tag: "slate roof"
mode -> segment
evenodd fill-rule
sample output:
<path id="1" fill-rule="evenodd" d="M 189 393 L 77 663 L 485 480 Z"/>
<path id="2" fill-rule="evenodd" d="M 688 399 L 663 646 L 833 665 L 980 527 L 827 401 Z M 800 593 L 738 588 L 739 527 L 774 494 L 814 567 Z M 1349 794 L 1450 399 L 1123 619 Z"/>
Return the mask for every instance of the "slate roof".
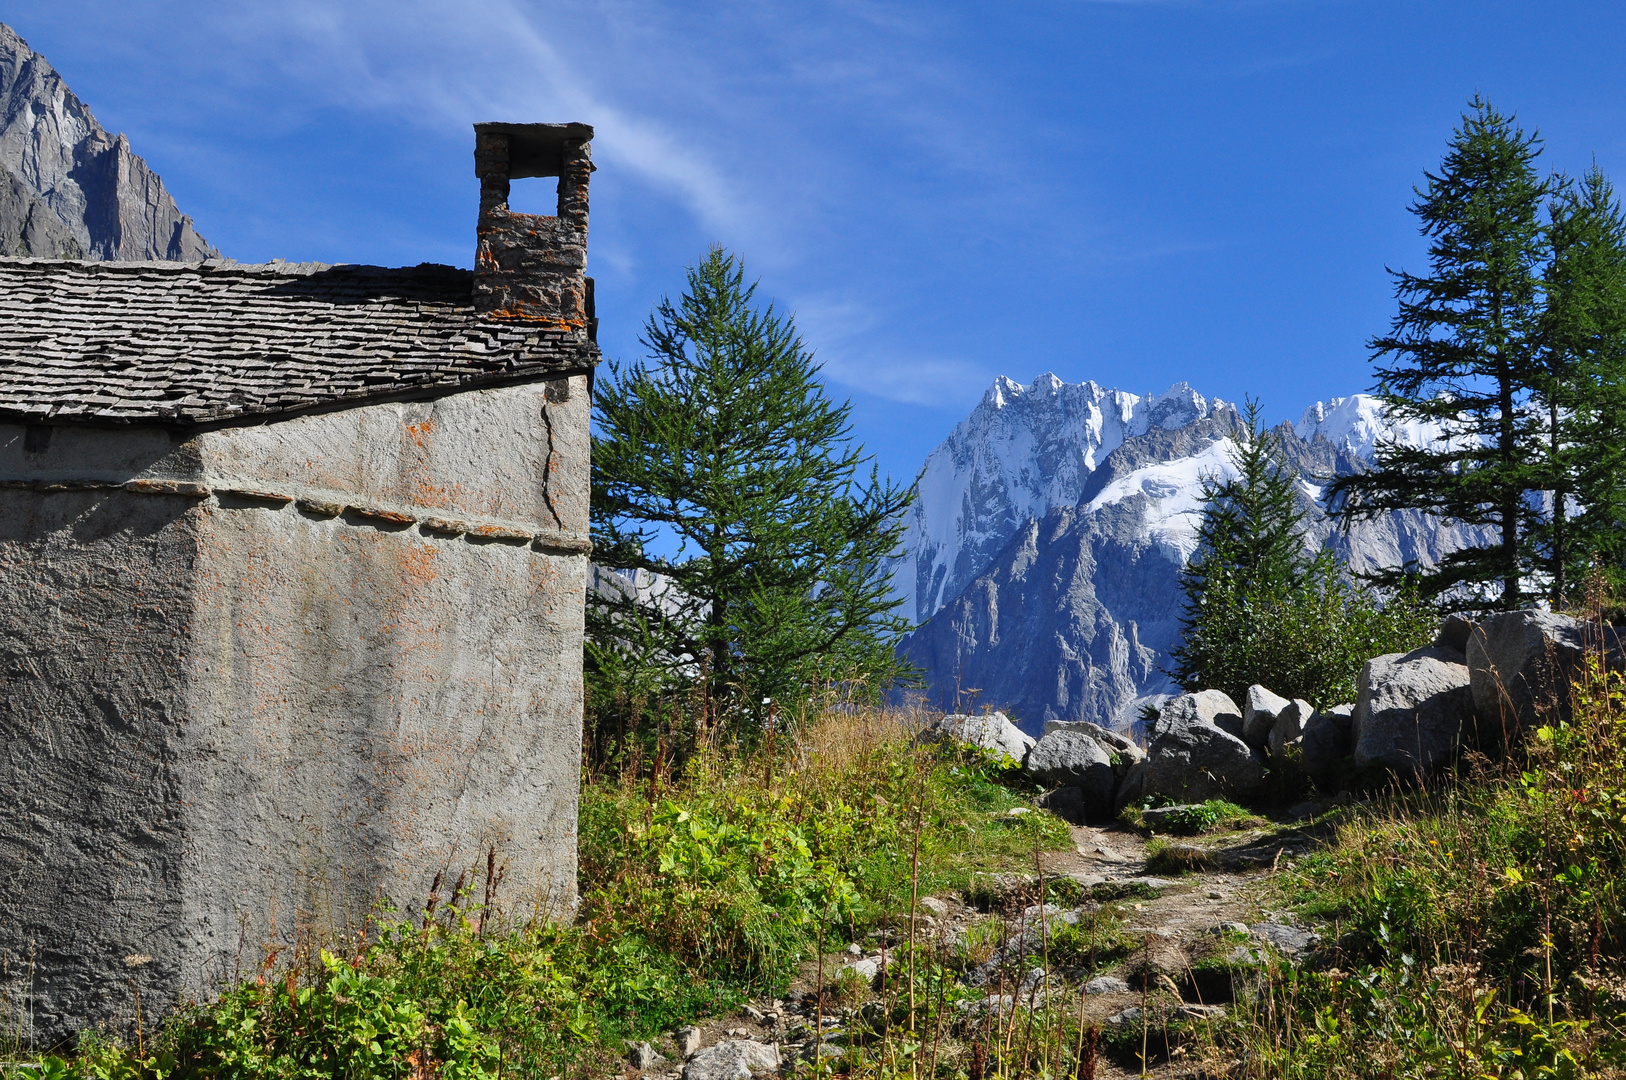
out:
<path id="1" fill-rule="evenodd" d="M 429 264 L 403 269 L 324 264 L 122 263 L 0 258 L 0 420 L 181 425 L 247 423 L 270 415 L 394 397 L 429 396 L 590 370 L 600 354 L 583 332 L 481 317 L 471 307 L 472 271 Z"/>

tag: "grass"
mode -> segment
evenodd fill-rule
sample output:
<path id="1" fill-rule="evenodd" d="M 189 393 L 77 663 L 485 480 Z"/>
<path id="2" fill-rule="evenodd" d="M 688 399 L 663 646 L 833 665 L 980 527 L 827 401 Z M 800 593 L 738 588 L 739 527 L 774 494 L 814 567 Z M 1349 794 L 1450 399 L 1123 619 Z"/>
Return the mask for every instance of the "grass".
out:
<path id="1" fill-rule="evenodd" d="M 1239 937 L 1220 935 L 1174 979 L 1153 976 L 1151 941 L 1128 931 L 1117 903 L 1150 896 L 1149 885 L 1033 878 L 1041 852 L 1068 843 L 1067 829 L 1046 813 L 1009 814 L 1035 794 L 1007 765 L 960 748 L 915 746 L 896 717 L 842 711 L 823 717 L 772 753 L 702 752 L 679 775 L 645 771 L 587 776 L 581 805 L 581 915 L 573 925 L 504 925 L 483 907 L 484 883 L 476 873 L 428 917 L 382 913 L 365 941 L 326 941 L 136 1038 L 87 1037 L 75 1059 L 17 1056 L 6 1072 L 35 1077 L 586 1077 L 616 1072 L 625 1043 L 755 999 L 782 996 L 811 969 L 820 1014 L 841 1017 L 842 1073 L 882 1080 L 1090 1077 L 1098 1050 L 1127 1068 L 1241 1078 L 1568 1077 L 1626 1074 L 1626 677 L 1594 663 L 1576 686 L 1573 716 L 1540 725 L 1507 761 L 1468 760 L 1427 790 L 1389 789 L 1320 825 L 1321 848 L 1274 874 L 1267 904 L 1318 925 L 1325 941 L 1314 957 L 1296 963 Z M 1076 983 L 1111 965 L 1143 971 L 1142 1019 L 1097 1029 L 1084 1021 Z M 877 988 L 812 959 L 870 939 L 886 944 L 889 967 Z M 918 920 L 920 897 L 956 892 L 987 913 L 951 939 Z M 1253 824 L 1246 809 L 1218 802 L 1195 808 L 1189 826 L 1199 833 Z M 1023 982 L 1036 967 L 1068 980 L 1066 993 L 1023 999 Z M 1148 850 L 1155 867 L 1171 873 L 1187 847 L 1154 836 Z M 1040 899 L 1078 909 L 1067 921 L 1023 916 Z M 1224 1018 L 1181 1013 L 1181 1001 L 1228 1002 Z"/>
<path id="2" fill-rule="evenodd" d="M 72 1058 L 14 1053 L 0 1072 L 31 1077 L 227 1078 L 583 1076 L 615 1071 L 626 1043 L 752 999 L 781 995 L 822 942 L 834 948 L 880 930 L 904 942 L 917 897 L 968 889 L 975 871 L 1029 869 L 1037 852 L 1068 843 L 1067 828 L 1047 813 L 1007 814 L 1031 803 L 1034 792 L 1008 764 L 953 746 L 916 746 L 899 715 L 837 711 L 819 718 L 771 753 L 700 752 L 680 774 L 616 772 L 585 776 L 580 810 L 580 911 L 574 925 L 503 924 L 479 872 L 468 876 L 433 910 L 409 916 L 382 910 L 364 939 L 312 941 L 214 1000 L 181 1008 L 154 1032 L 86 1033 Z M 900 946 L 912 972 L 909 1000 L 936 992 L 944 1008 L 951 971 L 946 949 Z M 831 986 L 831 1008 L 859 1000 L 865 987 Z"/>

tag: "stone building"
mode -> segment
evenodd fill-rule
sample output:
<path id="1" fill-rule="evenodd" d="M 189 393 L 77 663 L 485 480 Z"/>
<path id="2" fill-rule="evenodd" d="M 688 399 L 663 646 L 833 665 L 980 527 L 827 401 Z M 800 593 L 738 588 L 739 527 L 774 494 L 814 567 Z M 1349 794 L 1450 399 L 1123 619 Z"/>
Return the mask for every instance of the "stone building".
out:
<path id="1" fill-rule="evenodd" d="M 574 905 L 584 590 L 588 564 L 589 390 L 598 355 L 586 247 L 591 128 L 583 125 L 476 125 L 476 170 L 481 186 L 476 268 L 146 263 L 0 259 L 0 949 L 13 1017 L 22 993 L 40 1045 L 133 1013 L 136 987 L 148 1017 L 320 934 L 356 930 L 381 901 L 419 909 L 439 873 L 448 884 L 494 849 L 503 871 L 496 901 L 512 917 Z M 559 176 L 556 217 L 509 212 L 510 177 Z"/>

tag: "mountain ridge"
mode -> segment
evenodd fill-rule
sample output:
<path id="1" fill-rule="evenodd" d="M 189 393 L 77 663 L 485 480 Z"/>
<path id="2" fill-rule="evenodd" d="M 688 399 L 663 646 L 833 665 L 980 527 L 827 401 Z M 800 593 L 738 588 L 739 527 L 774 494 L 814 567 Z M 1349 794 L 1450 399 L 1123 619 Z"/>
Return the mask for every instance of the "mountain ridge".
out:
<path id="1" fill-rule="evenodd" d="M 1066 384 L 1048 372 L 1026 387 L 1003 376 L 927 460 L 918 483 L 938 496 L 917 503 L 906 531 L 901 576 L 912 575 L 915 589 L 897 588 L 923 617 L 898 650 L 926 673 L 928 701 L 943 708 L 962 708 L 972 687 L 982 705 L 1007 708 L 1033 734 L 1048 720 L 1087 720 L 1122 728 L 1139 701 L 1176 689 L 1164 671 L 1179 636 L 1179 571 L 1196 547 L 1203 478 L 1233 476 L 1237 408 L 1178 383 L 1162 395 L 1133 395 L 1088 383 Z M 1356 572 L 1415 560 L 1428 565 L 1469 539 L 1473 530 L 1443 525 L 1417 512 L 1397 512 L 1346 530 L 1335 529 L 1321 498 L 1331 478 L 1369 467 L 1375 447 L 1383 439 L 1432 444 L 1444 436 L 1434 426 L 1390 422 L 1378 398 L 1355 395 L 1313 404 L 1298 421 L 1277 426 L 1288 463 L 1298 472 L 1308 547 L 1328 546 Z"/>
<path id="2" fill-rule="evenodd" d="M 33 50 L 10 26 L 0 22 L 0 214 L 0 255 L 114 261 L 199 261 L 220 256 L 196 231 L 191 218 L 181 212 L 159 177 L 132 149 L 125 135 L 111 136 L 44 57 Z"/>

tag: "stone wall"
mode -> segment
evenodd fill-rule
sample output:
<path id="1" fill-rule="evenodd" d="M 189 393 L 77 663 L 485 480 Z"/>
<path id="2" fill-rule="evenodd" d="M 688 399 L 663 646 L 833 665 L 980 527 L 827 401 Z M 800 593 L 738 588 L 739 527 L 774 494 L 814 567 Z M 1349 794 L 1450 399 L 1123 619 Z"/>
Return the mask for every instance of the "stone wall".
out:
<path id="1" fill-rule="evenodd" d="M 507 869 L 497 901 L 512 916 L 564 911 L 574 903 L 588 476 L 586 376 L 548 383 L 373 406 L 184 436 L 153 428 L 0 428 L 0 874 L 0 943 L 14 992 L 31 979 L 36 1040 L 48 1043 L 93 1022 L 130 1017 L 137 984 L 148 1017 L 262 963 L 267 951 L 358 928 L 381 900 L 420 908 L 438 871 L 450 881 L 494 846 Z"/>

